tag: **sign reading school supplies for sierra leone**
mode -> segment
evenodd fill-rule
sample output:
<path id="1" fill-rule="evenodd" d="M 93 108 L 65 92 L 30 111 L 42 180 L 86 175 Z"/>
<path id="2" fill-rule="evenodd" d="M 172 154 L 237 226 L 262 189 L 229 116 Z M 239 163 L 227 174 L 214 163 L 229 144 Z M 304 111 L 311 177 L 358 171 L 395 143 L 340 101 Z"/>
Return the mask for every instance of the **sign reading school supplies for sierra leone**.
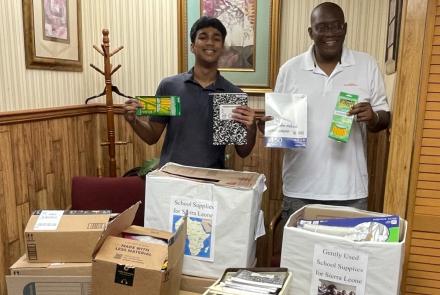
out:
<path id="1" fill-rule="evenodd" d="M 184 254 L 194 259 L 209 261 L 214 261 L 215 230 L 217 210 L 217 203 L 218 202 L 198 199 L 191 199 L 174 196 L 171 198 L 170 217 L 170 231 L 175 232 L 176 228 L 179 228 L 180 224 L 183 220 L 184 217 L 187 213 L 187 238 L 185 242 L 185 249 Z"/>
<path id="2" fill-rule="evenodd" d="M 345 294 L 349 294 L 364 295 L 365 291 L 366 280 L 368 260 L 368 255 L 359 251 L 352 249 L 341 248 L 323 244 L 316 244 L 314 250 L 312 277 L 310 295 L 321 294 L 320 291 L 325 293 L 334 287 L 337 291 L 341 291 L 345 290 Z"/>

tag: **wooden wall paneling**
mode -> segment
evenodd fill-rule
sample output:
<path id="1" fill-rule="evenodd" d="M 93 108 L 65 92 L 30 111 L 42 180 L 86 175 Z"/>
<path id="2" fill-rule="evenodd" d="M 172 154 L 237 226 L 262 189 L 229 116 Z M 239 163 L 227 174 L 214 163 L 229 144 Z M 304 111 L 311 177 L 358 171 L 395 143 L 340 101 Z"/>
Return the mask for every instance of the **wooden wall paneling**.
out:
<path id="1" fill-rule="evenodd" d="M 398 72 L 396 98 L 393 102 L 393 112 L 391 138 L 385 192 L 384 211 L 397 214 L 401 216 L 406 216 L 408 191 L 409 191 L 410 174 L 416 122 L 416 113 L 414 110 L 418 110 L 418 100 L 420 88 L 421 70 L 420 66 L 423 62 L 422 55 L 424 51 L 425 29 L 428 0 L 405 0 L 402 12 L 403 19 L 401 33 L 399 56 L 412 58 L 403 58 L 399 59 L 397 72 Z M 425 60 L 424 65 L 429 67 Z"/>
<path id="2" fill-rule="evenodd" d="M 39 121 L 35 122 L 31 122 L 30 124 L 32 132 L 31 141 L 30 143 L 32 147 L 32 158 L 34 165 L 35 188 L 36 198 L 31 200 L 31 208 L 47 208 L 47 176 L 50 172 L 50 161 L 47 160 L 49 156 L 49 151 L 47 139 L 48 139 L 48 135 L 46 131 L 48 130 L 47 121 Z"/>
<path id="3" fill-rule="evenodd" d="M 24 235 L 24 230 L 30 217 L 31 213 L 29 205 L 29 202 L 18 205 L 17 206 L 17 224 L 19 231 L 20 251 L 20 255 L 26 252 L 25 246 Z M 18 258 L 19 257 L 11 257 L 14 263 Z"/>
<path id="4" fill-rule="evenodd" d="M 369 186 L 368 190 L 369 194 L 368 198 L 369 210 L 378 212 L 382 212 L 383 208 L 386 175 L 388 159 L 389 143 L 389 137 L 388 130 L 384 130 L 378 133 L 368 133 L 367 150 L 368 175 L 369 179 Z"/>
<path id="5" fill-rule="evenodd" d="M 70 173 L 66 172 L 69 170 L 68 153 L 68 138 L 66 138 L 67 133 L 65 128 L 66 126 L 66 119 L 52 120 L 48 121 L 49 128 L 48 131 L 51 138 L 50 141 L 50 157 L 52 172 L 50 180 L 54 182 L 51 191 L 53 208 L 66 208 L 67 206 L 65 199 L 67 195 L 66 184 L 70 182 Z"/>
<path id="6" fill-rule="evenodd" d="M 8 131 L 0 132 L 0 142 L 2 142 L 2 151 L 0 154 L 0 163 L 2 163 L 1 169 L 3 177 L 3 190 L 4 212 L 0 213 L 5 214 L 6 218 L 6 223 L 3 225 L 6 226 L 7 235 L 2 238 L 6 238 L 5 242 L 10 243 L 18 239 L 18 228 L 16 222 L 17 217 L 16 212 L 15 189 L 14 180 L 13 175 L 14 175 L 13 171 L 12 142 L 10 134 L 10 130 L 6 130 Z"/>
<path id="7" fill-rule="evenodd" d="M 78 135 L 79 117 L 70 117 L 67 121 L 67 128 L 69 136 L 68 137 L 68 142 L 69 150 L 68 148 L 69 163 L 69 167 L 70 167 L 69 171 L 71 177 L 75 176 L 80 175 L 79 151 L 78 139 Z M 71 184 L 71 181 L 68 182 Z M 69 197 L 70 199 L 70 192 Z"/>
<path id="8" fill-rule="evenodd" d="M 5 282 L 3 278 L 7 273 L 9 265 L 9 236 L 7 227 L 8 219 L 8 199 L 13 192 L 11 186 L 12 183 L 8 171 L 9 160 L 11 156 L 9 136 L 9 129 L 0 126 L 0 142 L 5 146 L 0 149 L 0 279 L 0 291 L 5 294 L 6 286 Z"/>
<path id="9" fill-rule="evenodd" d="M 8 272 L 10 264 L 9 263 L 9 247 L 7 229 L 5 225 L 7 224 L 6 213 L 6 206 L 5 183 L 4 179 L 6 174 L 0 168 L 0 291 L 1 295 L 6 294 L 6 283 L 4 277 L 10 272 Z M 0 150 L 0 157 L 3 152 L 4 151 Z M 0 165 L 2 163 L 0 160 Z"/>
<path id="10" fill-rule="evenodd" d="M 12 157 L 14 165 L 13 173 L 14 180 L 20 180 L 18 181 L 14 181 L 17 205 L 23 204 L 29 202 L 31 190 L 33 191 L 34 185 L 34 175 L 32 159 L 31 140 L 31 132 L 29 124 L 22 124 L 18 125 L 10 125 L 12 145 L 14 147 L 12 151 Z"/>
<path id="11" fill-rule="evenodd" d="M 86 115 L 78 118 L 78 137 L 79 161 L 80 175 L 97 175 L 96 155 L 96 151 L 99 140 L 95 134 L 97 126 L 96 115 Z"/>
<path id="12" fill-rule="evenodd" d="M 437 77 L 437 65 L 439 61 L 433 48 L 438 39 L 435 35 L 439 30 L 435 28 L 438 16 L 436 16 L 440 4 L 433 0 L 427 2 L 426 25 L 423 56 L 421 70 L 420 87 L 418 92 L 419 102 L 414 112 L 416 118 L 414 122 L 415 126 L 414 146 L 409 185 L 407 214 L 408 224 L 407 243 L 405 259 L 404 276 L 402 284 L 402 291 L 423 294 L 440 294 L 440 284 L 438 268 L 440 264 L 440 237 L 436 237 L 440 223 L 440 203 L 431 192 L 440 191 L 440 178 L 435 176 L 440 170 L 436 167 L 438 160 L 431 164 L 430 159 L 436 158 L 435 152 L 438 148 L 438 141 L 435 137 L 436 131 L 429 132 L 429 123 L 440 119 L 436 104 L 428 101 L 438 95 L 428 95 L 429 92 L 439 92 L 440 88 L 435 85 Z M 418 268 L 413 270 L 415 262 Z M 424 135 L 430 136 L 425 139 Z M 428 77 L 434 74 L 433 78 Z"/>

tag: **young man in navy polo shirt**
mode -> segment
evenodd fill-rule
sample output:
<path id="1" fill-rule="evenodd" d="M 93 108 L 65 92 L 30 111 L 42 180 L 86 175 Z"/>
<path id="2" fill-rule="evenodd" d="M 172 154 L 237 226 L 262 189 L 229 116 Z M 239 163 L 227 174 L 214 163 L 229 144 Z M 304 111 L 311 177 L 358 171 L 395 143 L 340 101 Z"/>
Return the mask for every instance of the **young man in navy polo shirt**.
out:
<path id="1" fill-rule="evenodd" d="M 125 117 L 136 133 L 146 142 L 151 145 L 157 142 L 167 126 L 164 144 L 161 151 L 160 167 L 168 162 L 173 162 L 191 166 L 215 168 L 224 168 L 225 146 L 212 145 L 212 132 L 213 118 L 211 108 L 212 100 L 208 94 L 215 92 L 234 93 L 243 92 L 224 78 L 218 71 L 218 61 L 223 51 L 226 34 L 226 29 L 218 19 L 210 17 L 203 16 L 193 24 L 190 32 L 191 44 L 191 51 L 195 56 L 195 66 L 187 72 L 166 78 L 162 80 L 156 92 L 156 96 L 166 96 L 175 95 L 181 97 L 181 107 L 182 115 L 175 117 L 150 117 L 146 120 L 142 120 L 136 117 L 135 110 L 139 105 L 136 100 L 129 100 L 124 105 Z M 237 153 L 242 157 L 246 157 L 251 151 L 255 143 L 256 128 L 254 111 L 247 106 L 240 106 L 233 110 L 233 119 L 244 124 L 247 129 L 247 145 L 235 145 Z"/>

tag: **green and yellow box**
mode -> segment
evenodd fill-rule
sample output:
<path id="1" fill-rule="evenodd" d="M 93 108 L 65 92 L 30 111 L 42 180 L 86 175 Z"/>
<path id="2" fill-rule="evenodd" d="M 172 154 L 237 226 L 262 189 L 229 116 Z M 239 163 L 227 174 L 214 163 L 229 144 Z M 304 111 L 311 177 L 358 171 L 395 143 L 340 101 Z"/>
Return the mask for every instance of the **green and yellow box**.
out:
<path id="1" fill-rule="evenodd" d="M 347 142 L 349 138 L 351 130 L 353 119 L 354 116 L 349 116 L 348 113 L 353 106 L 357 103 L 358 99 L 358 95 L 344 92 L 340 92 L 335 109 L 332 120 L 329 133 L 329 137 L 335 140 L 343 142 Z"/>
<path id="2" fill-rule="evenodd" d="M 141 116 L 149 115 L 156 116 L 181 116 L 181 111 L 180 96 L 136 96 L 136 99 L 141 103 L 141 107 L 136 110 L 136 115 Z"/>

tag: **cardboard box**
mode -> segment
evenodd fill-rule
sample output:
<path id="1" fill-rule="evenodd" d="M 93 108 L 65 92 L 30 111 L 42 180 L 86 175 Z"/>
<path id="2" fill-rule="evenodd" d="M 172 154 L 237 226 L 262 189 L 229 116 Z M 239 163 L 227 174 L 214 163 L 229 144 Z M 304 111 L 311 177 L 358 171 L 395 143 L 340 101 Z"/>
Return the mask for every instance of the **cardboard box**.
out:
<path id="1" fill-rule="evenodd" d="M 145 226 L 166 230 L 174 230 L 174 225 L 184 214 L 188 213 L 188 238 L 186 242 L 184 262 L 182 272 L 187 275 L 199 277 L 219 278 L 227 267 L 250 267 L 255 260 L 256 250 L 256 239 L 264 233 L 264 217 L 260 209 L 262 194 L 265 189 L 265 179 L 264 175 L 252 172 L 241 172 L 225 170 L 189 167 L 172 163 L 168 163 L 159 170 L 149 173 L 146 178 L 146 189 Z"/>
<path id="2" fill-rule="evenodd" d="M 86 263 L 30 263 L 25 255 L 23 255 L 10 267 L 11 275 L 16 276 L 91 276 L 92 262 Z"/>
<path id="3" fill-rule="evenodd" d="M 9 295 L 49 295 L 58 294 L 81 295 L 91 295 L 91 275 L 92 263 L 30 263 L 24 255 L 15 263 L 10 268 L 12 274 L 6 277 L 7 289 Z"/>
<path id="4" fill-rule="evenodd" d="M 58 210 L 38 210 L 33 213 L 30 218 L 25 229 L 25 236 L 27 255 L 30 262 L 91 262 L 92 254 L 97 242 L 110 218 L 110 211 Z"/>
<path id="5" fill-rule="evenodd" d="M 406 234 L 406 221 L 400 218 L 400 241 L 395 243 L 389 242 L 353 242 L 345 238 L 312 232 L 296 228 L 297 221 L 301 219 L 314 220 L 319 219 L 365 217 L 372 216 L 387 216 L 384 214 L 360 210 L 348 207 L 344 207 L 317 205 L 308 205 L 295 212 L 289 219 L 284 229 L 281 258 L 281 267 L 287 267 L 293 274 L 289 294 L 302 295 L 316 294 L 318 290 L 328 288 L 332 285 L 339 291 L 345 290 L 348 295 L 353 290 L 357 295 L 366 294 L 396 295 L 400 293 L 400 283 L 404 258 L 404 250 Z"/>
<path id="6" fill-rule="evenodd" d="M 136 226 L 129 226 L 133 221 L 140 203 L 137 203 L 115 218 L 108 226 L 96 247 L 92 267 L 92 275 L 93 279 L 92 286 L 93 294 L 118 295 L 128 294 L 133 295 L 147 294 L 151 295 L 178 294 L 180 287 L 180 278 L 182 266 L 186 231 L 186 217 L 182 222 L 179 228 L 175 234 L 168 232 Z M 163 240 L 165 244 L 160 244 L 124 238 L 119 235 L 123 232 L 135 235 L 145 235 Z"/>
<path id="7" fill-rule="evenodd" d="M 208 288 L 216 282 L 216 279 L 201 277 L 190 276 L 186 275 L 182 275 L 181 278 L 181 283 L 180 288 L 183 292 L 184 291 L 192 292 L 201 294 L 205 292 Z"/>
<path id="8" fill-rule="evenodd" d="M 91 295 L 91 276 L 6 276 L 7 289 L 8 295 L 53 295 L 55 294 L 60 295 L 64 294 L 75 295 Z"/>

